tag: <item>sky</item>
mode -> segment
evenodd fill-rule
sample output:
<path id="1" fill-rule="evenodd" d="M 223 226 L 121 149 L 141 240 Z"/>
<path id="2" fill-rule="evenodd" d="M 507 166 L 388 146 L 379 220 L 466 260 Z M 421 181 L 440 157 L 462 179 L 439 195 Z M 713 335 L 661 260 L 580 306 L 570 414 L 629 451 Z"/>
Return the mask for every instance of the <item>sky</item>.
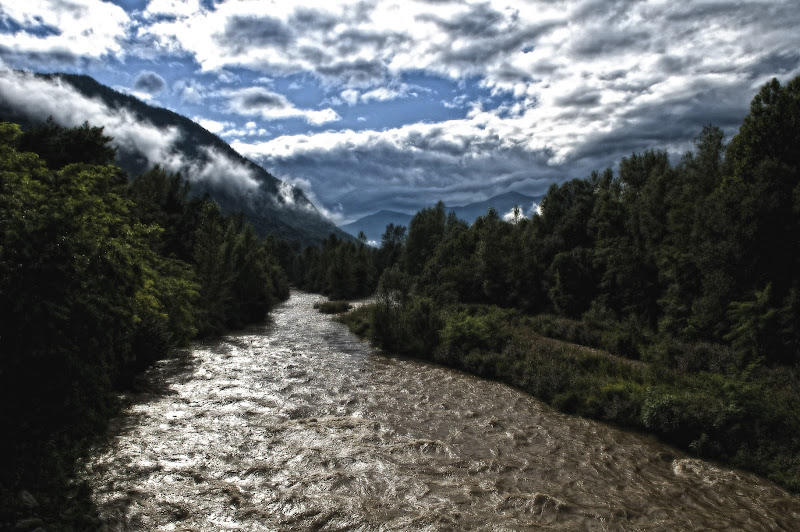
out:
<path id="1" fill-rule="evenodd" d="M 439 200 L 455 207 L 510 191 L 541 196 L 550 185 L 615 166 L 622 157 L 651 148 L 667 150 L 676 162 L 707 123 L 721 127 L 730 138 L 737 130 L 759 88 L 775 76 L 783 83 L 800 74 L 800 10 L 796 1 L 528 0 L 449 1 L 255 0 L 0 0 L 0 67 L 7 75 L 0 83 L 0 98 L 25 100 L 26 105 L 72 116 L 88 105 L 68 107 L 66 97 L 31 89 L 25 76 L 9 76 L 9 70 L 84 73 L 113 88 L 191 118 L 284 181 L 303 188 L 320 210 L 339 224 L 385 209 L 412 213 Z M 133 134 L 118 125 L 111 134 L 159 136 L 142 125 Z M 93 125 L 102 125 L 104 110 L 93 108 Z M 163 143 L 150 139 L 155 157 Z M 161 132 L 164 143 L 180 132 Z"/>

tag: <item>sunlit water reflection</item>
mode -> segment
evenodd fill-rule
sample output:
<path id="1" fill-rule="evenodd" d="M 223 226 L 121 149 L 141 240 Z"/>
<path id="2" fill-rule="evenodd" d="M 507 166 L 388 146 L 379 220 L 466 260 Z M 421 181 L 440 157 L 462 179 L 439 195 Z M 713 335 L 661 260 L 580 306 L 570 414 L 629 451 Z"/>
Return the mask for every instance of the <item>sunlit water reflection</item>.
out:
<path id="1" fill-rule="evenodd" d="M 557 413 L 512 388 L 437 366 L 381 355 L 312 307 L 318 296 L 295 292 L 290 300 L 273 311 L 271 323 L 195 346 L 187 358 L 163 362 L 147 375 L 147 391 L 131 397 L 131 406 L 115 421 L 110 441 L 87 462 L 85 472 L 108 530 L 688 530 L 696 529 L 799 530 L 800 499 L 757 477 L 683 456 L 652 438 Z"/>

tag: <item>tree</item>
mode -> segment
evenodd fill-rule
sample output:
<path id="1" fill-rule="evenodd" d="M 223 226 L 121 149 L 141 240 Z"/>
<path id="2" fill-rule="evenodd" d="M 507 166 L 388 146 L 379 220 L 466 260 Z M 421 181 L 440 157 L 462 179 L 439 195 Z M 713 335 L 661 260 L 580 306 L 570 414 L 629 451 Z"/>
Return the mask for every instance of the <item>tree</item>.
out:
<path id="1" fill-rule="evenodd" d="M 104 127 L 92 127 L 86 121 L 80 126 L 72 128 L 66 128 L 59 125 L 50 117 L 46 122 L 31 128 L 19 136 L 17 148 L 22 152 L 33 152 L 38 154 L 50 169 L 56 170 L 73 163 L 82 163 L 96 165 L 109 165 L 114 163 L 116 156 L 116 149 L 108 144 L 114 139 L 104 135 Z"/>
<path id="2" fill-rule="evenodd" d="M 412 275 L 420 275 L 428 259 L 433 253 L 444 235 L 445 231 L 446 218 L 444 202 L 439 201 L 435 207 L 423 209 L 416 214 L 410 222 L 404 250 L 403 261 L 405 271 Z"/>
<path id="3" fill-rule="evenodd" d="M 234 279 L 232 262 L 235 231 L 230 224 L 226 223 L 217 204 L 208 202 L 202 207 L 200 223 L 196 231 L 196 240 L 193 252 L 194 263 L 200 288 L 200 294 L 198 314 L 198 326 L 201 334 L 216 334 L 224 329 L 233 301 L 232 283 Z"/>
<path id="4" fill-rule="evenodd" d="M 406 234 L 406 227 L 391 223 L 387 225 L 381 239 L 381 244 L 376 256 L 376 269 L 381 272 L 397 263 L 400 259 L 405 242 Z"/>

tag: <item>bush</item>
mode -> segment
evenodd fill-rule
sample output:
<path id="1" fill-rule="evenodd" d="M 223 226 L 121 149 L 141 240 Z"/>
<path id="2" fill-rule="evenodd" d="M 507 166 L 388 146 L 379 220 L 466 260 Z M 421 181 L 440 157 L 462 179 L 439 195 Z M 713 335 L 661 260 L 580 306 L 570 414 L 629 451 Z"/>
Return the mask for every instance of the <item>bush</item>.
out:
<path id="1" fill-rule="evenodd" d="M 682 373 L 693 374 L 701 372 L 734 373 L 741 369 L 740 358 L 730 347 L 719 344 L 714 344 L 705 342 L 685 343 L 669 338 L 662 338 L 644 350 L 643 359 L 650 363 L 663 365 Z"/>
<path id="2" fill-rule="evenodd" d="M 502 322 L 507 318 L 508 313 L 492 307 L 488 312 L 482 315 L 473 316 L 466 311 L 452 313 L 446 318 L 444 326 L 440 334 L 441 341 L 436 351 L 435 360 L 446 364 L 462 366 L 467 354 L 473 351 L 500 351 L 505 343 L 505 335 L 502 329 Z"/>
<path id="3" fill-rule="evenodd" d="M 611 324 L 608 327 L 601 335 L 601 339 L 600 344 L 602 348 L 612 353 L 635 360 L 639 359 L 643 346 L 647 345 L 650 341 L 651 333 L 634 316 L 630 316 L 624 320 Z"/>
<path id="4" fill-rule="evenodd" d="M 347 325 L 350 331 L 360 337 L 372 337 L 371 330 L 372 314 L 374 305 L 362 305 L 347 312 L 335 316 L 334 320 Z"/>
<path id="5" fill-rule="evenodd" d="M 529 323 L 531 328 L 543 336 L 563 340 L 568 342 L 591 347 L 600 347 L 601 343 L 600 338 L 600 332 L 586 321 L 581 321 L 550 314 L 541 314 L 530 318 Z"/>
<path id="6" fill-rule="evenodd" d="M 319 303 L 315 303 L 314 308 L 319 310 L 320 313 L 329 314 L 337 314 L 346 312 L 350 310 L 353 306 L 347 301 L 338 300 L 336 301 L 327 301 Z"/>

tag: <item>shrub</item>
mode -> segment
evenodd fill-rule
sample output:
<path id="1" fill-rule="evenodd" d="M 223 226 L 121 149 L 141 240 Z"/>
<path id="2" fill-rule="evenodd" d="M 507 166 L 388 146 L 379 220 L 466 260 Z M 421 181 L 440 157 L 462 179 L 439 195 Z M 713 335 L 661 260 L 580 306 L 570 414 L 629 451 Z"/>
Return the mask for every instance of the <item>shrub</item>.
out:
<path id="1" fill-rule="evenodd" d="M 461 311 L 448 316 L 440 335 L 441 341 L 435 355 L 436 360 L 442 363 L 460 365 L 467 354 L 474 350 L 489 350 L 497 347 L 500 341 L 497 335 L 498 330 L 497 315 L 489 314 L 482 316 L 471 316 L 467 312 Z"/>
<path id="2" fill-rule="evenodd" d="M 372 313 L 374 305 L 363 305 L 350 310 L 345 313 L 338 314 L 334 319 L 339 322 L 347 325 L 350 331 L 360 337 L 371 336 L 371 323 Z"/>
<path id="3" fill-rule="evenodd" d="M 601 341 L 600 333 L 592 325 L 585 321 L 581 321 L 550 314 L 541 314 L 533 317 L 529 318 L 530 327 L 538 333 L 545 337 L 560 339 L 569 342 L 591 347 L 600 347 Z"/>
<path id="4" fill-rule="evenodd" d="M 329 314 L 337 314 L 349 311 L 353 306 L 347 301 L 337 300 L 335 301 L 327 301 L 319 303 L 315 303 L 314 308 L 319 310 L 320 313 Z"/>

